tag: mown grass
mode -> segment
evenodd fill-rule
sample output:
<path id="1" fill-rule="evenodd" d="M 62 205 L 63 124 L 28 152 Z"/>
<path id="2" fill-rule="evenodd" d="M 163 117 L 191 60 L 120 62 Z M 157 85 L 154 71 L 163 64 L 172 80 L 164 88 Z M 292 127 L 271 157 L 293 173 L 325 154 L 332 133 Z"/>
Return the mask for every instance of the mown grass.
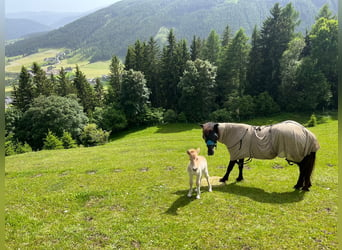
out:
<path id="1" fill-rule="evenodd" d="M 226 185 L 220 185 L 217 180 L 224 174 L 229 157 L 225 145 L 219 144 L 215 156 L 207 157 L 213 184 L 213 192 L 209 193 L 204 185 L 201 200 L 186 197 L 188 186 L 188 177 L 186 171 L 188 160 L 185 150 L 192 147 L 201 147 L 203 155 L 207 155 L 198 125 L 188 124 L 175 124 L 152 127 L 121 134 L 104 146 L 53 151 L 44 151 L 6 157 L 6 209 L 5 213 L 6 245 L 7 249 L 130 249 L 134 248 L 151 249 L 337 249 L 337 120 L 331 120 L 310 129 L 317 135 L 321 148 L 318 153 L 316 166 L 313 176 L 313 186 L 310 192 L 293 191 L 293 186 L 298 178 L 298 170 L 296 166 L 289 166 L 284 159 L 278 158 L 266 161 L 254 160 L 245 167 L 243 182 L 234 183 L 239 171 L 234 169 Z"/>

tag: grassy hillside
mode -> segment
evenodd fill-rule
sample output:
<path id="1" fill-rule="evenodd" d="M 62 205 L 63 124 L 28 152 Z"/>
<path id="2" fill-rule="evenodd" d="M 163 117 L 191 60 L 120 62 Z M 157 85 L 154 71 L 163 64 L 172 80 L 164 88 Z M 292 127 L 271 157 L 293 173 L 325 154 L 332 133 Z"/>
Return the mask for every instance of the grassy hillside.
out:
<path id="1" fill-rule="evenodd" d="M 330 120 L 311 129 L 318 137 L 321 147 L 318 153 L 316 166 L 313 176 L 313 186 L 310 192 L 299 192 L 292 189 L 298 177 L 298 167 L 287 165 L 286 160 L 278 158 L 266 161 L 254 160 L 245 167 L 245 180 L 240 183 L 234 183 L 238 170 L 234 169 L 226 185 L 218 184 L 218 178 L 224 174 L 229 155 L 224 145 L 219 144 L 215 156 L 207 157 L 211 179 L 214 185 L 212 194 L 207 191 L 207 187 L 203 187 L 201 200 L 187 198 L 188 180 L 186 169 L 188 158 L 185 151 L 192 147 L 201 147 L 203 156 L 207 154 L 198 125 L 186 124 L 156 126 L 121 134 L 104 146 L 53 151 L 44 151 L 6 157 L 6 208 L 5 215 L 6 247 L 10 249 L 111 249 L 115 248 L 174 249 L 337 249 L 337 244 L 337 120 Z M 252 121 L 259 124 L 269 121 L 277 122 L 278 118 Z"/>

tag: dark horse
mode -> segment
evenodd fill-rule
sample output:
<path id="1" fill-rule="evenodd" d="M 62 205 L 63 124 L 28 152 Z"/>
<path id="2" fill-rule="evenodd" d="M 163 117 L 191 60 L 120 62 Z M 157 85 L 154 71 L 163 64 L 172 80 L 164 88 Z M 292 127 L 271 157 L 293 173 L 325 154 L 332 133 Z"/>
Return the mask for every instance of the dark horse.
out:
<path id="1" fill-rule="evenodd" d="M 293 188 L 308 191 L 311 186 L 311 176 L 314 166 L 316 156 L 316 152 L 320 146 L 314 134 L 298 123 L 294 121 L 285 121 L 277 124 L 266 126 L 255 126 L 237 123 L 217 123 L 209 122 L 201 125 L 203 132 L 203 139 L 205 140 L 208 150 L 208 155 L 213 155 L 218 141 L 225 144 L 230 154 L 230 159 L 226 173 L 220 180 L 220 182 L 226 182 L 235 164 L 239 165 L 239 173 L 237 181 L 243 180 L 243 167 L 245 158 L 268 159 L 272 159 L 278 156 L 285 158 L 290 164 L 294 163 L 299 166 L 299 177 L 297 183 Z"/>

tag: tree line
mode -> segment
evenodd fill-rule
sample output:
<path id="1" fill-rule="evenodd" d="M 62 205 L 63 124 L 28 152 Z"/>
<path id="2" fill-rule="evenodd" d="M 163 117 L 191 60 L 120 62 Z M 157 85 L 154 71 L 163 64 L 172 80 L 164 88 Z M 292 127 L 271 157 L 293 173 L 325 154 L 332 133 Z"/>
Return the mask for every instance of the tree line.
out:
<path id="1" fill-rule="evenodd" d="M 298 13 L 290 3 L 283 7 L 277 3 L 271 8 L 269 17 L 265 19 L 260 29 L 255 26 L 252 36 L 248 37 L 242 28 L 233 35 L 228 24 L 221 36 L 213 29 L 205 40 L 194 35 L 190 45 L 185 39 L 177 40 L 173 29 L 169 31 L 166 44 L 161 48 L 152 37 L 147 41 L 137 40 L 134 44 L 128 47 L 124 63 L 116 55 L 111 58 L 108 88 L 104 88 L 102 83 L 97 79 L 95 86 L 89 85 L 83 72 L 77 66 L 74 74 L 71 78 L 62 68 L 59 75 L 48 77 L 38 64 L 34 62 L 30 72 L 23 66 L 13 92 L 13 106 L 6 110 L 6 131 L 11 140 L 21 144 L 25 142 L 35 149 L 44 148 L 44 140 L 49 132 L 61 137 L 68 131 L 77 142 L 81 144 L 81 134 L 87 124 L 96 124 L 93 134 L 102 134 L 98 130 L 115 132 L 131 126 L 146 125 L 162 122 L 197 122 L 209 120 L 222 121 L 234 121 L 259 115 L 267 115 L 283 111 L 309 111 L 337 108 L 337 19 L 332 14 L 327 5 L 323 6 L 316 17 L 316 22 L 306 34 L 295 33 L 295 27 L 299 24 Z"/>

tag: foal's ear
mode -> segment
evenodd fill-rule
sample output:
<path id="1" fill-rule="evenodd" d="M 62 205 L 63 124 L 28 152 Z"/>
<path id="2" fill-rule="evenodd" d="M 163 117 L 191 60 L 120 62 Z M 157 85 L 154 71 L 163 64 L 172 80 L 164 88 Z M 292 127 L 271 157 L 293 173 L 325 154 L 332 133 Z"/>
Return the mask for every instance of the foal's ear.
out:
<path id="1" fill-rule="evenodd" d="M 196 150 L 199 155 L 200 152 L 200 148 L 197 148 Z"/>
<path id="2" fill-rule="evenodd" d="M 199 124 L 199 125 L 202 129 L 204 125 L 203 124 Z"/>

